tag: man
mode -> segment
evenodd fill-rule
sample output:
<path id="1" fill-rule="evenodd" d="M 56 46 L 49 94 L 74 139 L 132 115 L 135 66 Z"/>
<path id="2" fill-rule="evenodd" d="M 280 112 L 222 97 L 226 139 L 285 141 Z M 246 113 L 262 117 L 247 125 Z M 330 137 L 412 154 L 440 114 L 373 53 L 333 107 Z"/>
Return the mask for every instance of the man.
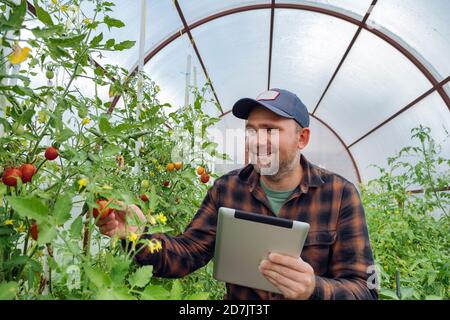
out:
<path id="1" fill-rule="evenodd" d="M 364 213 L 359 194 L 354 185 L 342 177 L 312 164 L 300 153 L 308 145 L 310 134 L 309 115 L 306 107 L 296 95 L 286 90 L 273 89 L 259 95 L 257 100 L 246 98 L 240 100 L 233 106 L 232 113 L 239 118 L 247 120 L 247 147 L 253 162 L 239 170 L 232 171 L 217 179 L 209 190 L 194 218 L 181 235 L 174 237 L 161 233 L 151 235 L 143 234 L 143 238 L 161 240 L 163 250 L 152 254 L 145 248 L 135 257 L 139 264 L 153 264 L 155 277 L 182 277 L 207 264 L 213 256 L 215 240 L 218 209 L 222 206 L 268 215 L 273 215 L 309 223 L 310 229 L 301 257 L 297 258 L 273 253 L 261 262 L 259 269 L 268 280 L 281 290 L 282 294 L 272 293 L 227 283 L 226 299 L 377 299 L 377 292 L 368 287 L 368 267 L 374 265 Z M 122 238 L 126 237 L 125 211 L 116 211 L 97 223 L 102 233 L 110 236 L 117 234 Z M 132 206 L 139 219 L 145 219 L 138 207 Z M 275 166 L 278 170 L 269 172 Z"/>

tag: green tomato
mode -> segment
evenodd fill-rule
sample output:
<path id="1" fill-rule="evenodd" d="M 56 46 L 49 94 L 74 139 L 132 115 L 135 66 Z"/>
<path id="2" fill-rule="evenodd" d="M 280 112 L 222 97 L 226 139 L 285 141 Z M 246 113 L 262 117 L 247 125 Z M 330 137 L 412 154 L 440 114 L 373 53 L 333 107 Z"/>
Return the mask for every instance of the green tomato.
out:
<path id="1" fill-rule="evenodd" d="M 23 135 L 24 133 L 24 128 L 20 123 L 16 122 L 14 122 L 14 124 L 12 126 L 12 130 L 14 134 L 19 135 Z"/>
<path id="2" fill-rule="evenodd" d="M 47 79 L 48 79 L 50 80 L 54 78 L 54 72 L 51 70 L 47 70 L 46 75 Z"/>

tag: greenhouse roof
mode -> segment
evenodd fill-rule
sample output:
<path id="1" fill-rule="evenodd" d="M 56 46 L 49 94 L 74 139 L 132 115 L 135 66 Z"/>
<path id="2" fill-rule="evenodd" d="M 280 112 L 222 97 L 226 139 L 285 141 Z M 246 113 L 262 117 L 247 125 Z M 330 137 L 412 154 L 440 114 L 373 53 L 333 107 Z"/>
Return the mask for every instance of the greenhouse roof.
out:
<path id="1" fill-rule="evenodd" d="M 296 93 L 307 106 L 311 117 L 311 141 L 304 152 L 311 161 L 341 174 L 353 182 L 366 181 L 376 176 L 377 172 L 370 164 L 384 165 L 387 157 L 410 143 L 411 129 L 420 125 L 431 127 L 434 139 L 440 142 L 444 141 L 444 156 L 450 156 L 447 137 L 450 126 L 450 86 L 449 82 L 450 68 L 450 2 L 445 0 L 323 0 L 309 1 L 213 0 L 145 1 L 145 14 L 141 15 L 142 1 L 116 0 L 111 16 L 124 21 L 125 27 L 108 30 L 105 25 L 99 26 L 106 37 L 114 37 L 116 41 L 133 40 L 138 44 L 129 50 L 104 52 L 94 59 L 100 65 L 117 64 L 134 73 L 138 66 L 141 17 L 145 17 L 144 71 L 162 88 L 158 99 L 176 106 L 184 106 L 185 96 L 186 74 L 191 75 L 190 82 L 201 86 L 209 79 L 211 87 L 211 98 L 219 102 L 219 110 L 212 104 L 207 106 L 207 112 L 222 119 L 216 126 L 221 130 L 241 127 L 245 124 L 230 113 L 232 105 L 242 97 L 254 97 L 268 88 L 284 88 Z M 94 11 L 92 2 L 82 2 L 82 11 L 87 14 Z M 120 97 L 115 97 L 113 105 L 120 104 Z"/>

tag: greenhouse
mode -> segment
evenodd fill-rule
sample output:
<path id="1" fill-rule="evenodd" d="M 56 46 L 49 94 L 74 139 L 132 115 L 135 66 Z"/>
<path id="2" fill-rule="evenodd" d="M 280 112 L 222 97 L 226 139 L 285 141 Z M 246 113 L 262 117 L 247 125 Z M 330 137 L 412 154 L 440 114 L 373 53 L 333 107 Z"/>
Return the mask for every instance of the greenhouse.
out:
<path id="1" fill-rule="evenodd" d="M 293 300 L 370 299 L 418 300 L 448 300 L 450 296 L 450 117 L 450 1 L 444 0 L 83 0 L 0 0 L 0 175 L 0 300 L 213 300 L 234 299 Z"/>

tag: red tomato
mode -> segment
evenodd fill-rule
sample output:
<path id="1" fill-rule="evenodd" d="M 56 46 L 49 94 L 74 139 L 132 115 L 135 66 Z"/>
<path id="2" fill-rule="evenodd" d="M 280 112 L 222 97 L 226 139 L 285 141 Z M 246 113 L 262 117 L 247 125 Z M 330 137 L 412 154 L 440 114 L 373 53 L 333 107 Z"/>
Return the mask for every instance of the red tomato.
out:
<path id="1" fill-rule="evenodd" d="M 93 208 L 93 214 L 94 218 L 97 218 L 101 214 L 100 219 L 102 219 L 106 217 L 111 213 L 113 209 L 109 207 L 107 207 L 111 201 L 110 199 L 110 201 L 99 199 L 98 198 L 96 202 L 99 207 L 97 210 L 97 208 Z"/>
<path id="2" fill-rule="evenodd" d="M 210 177 L 207 173 L 203 173 L 200 178 L 200 180 L 201 182 L 206 184 L 209 181 Z"/>
<path id="3" fill-rule="evenodd" d="M 10 168 L 5 169 L 2 176 L 2 181 L 5 185 L 12 186 L 16 186 L 17 184 L 17 179 L 22 178 L 22 172 L 18 169 L 14 167 L 10 167 Z"/>
<path id="4" fill-rule="evenodd" d="M 53 160 L 57 158 L 58 156 L 58 150 L 54 147 L 50 146 L 52 147 L 48 147 L 45 152 L 45 158 L 48 160 Z"/>
<path id="5" fill-rule="evenodd" d="M 24 164 L 18 169 L 21 171 L 22 177 L 22 182 L 25 183 L 29 182 L 33 179 L 32 178 L 36 171 L 36 167 L 32 164 Z"/>
<path id="6" fill-rule="evenodd" d="M 36 223 L 33 223 L 30 228 L 31 237 L 36 241 L 38 240 L 38 227 Z"/>

